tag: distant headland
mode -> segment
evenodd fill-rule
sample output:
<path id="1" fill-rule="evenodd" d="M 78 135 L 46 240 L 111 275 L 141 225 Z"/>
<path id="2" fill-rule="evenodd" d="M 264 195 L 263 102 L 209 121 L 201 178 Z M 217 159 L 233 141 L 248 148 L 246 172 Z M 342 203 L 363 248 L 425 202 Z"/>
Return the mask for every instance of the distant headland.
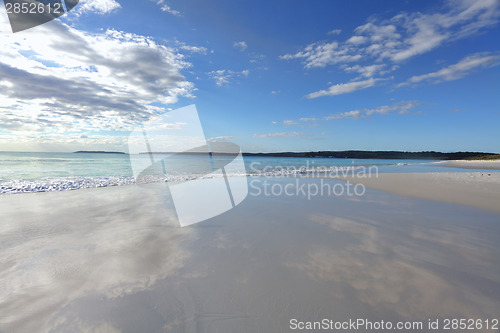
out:
<path id="1" fill-rule="evenodd" d="M 496 160 L 500 159 L 500 154 L 487 153 L 483 152 L 455 152 L 447 153 L 431 151 L 414 152 L 398 151 L 376 151 L 349 150 L 345 151 L 328 151 L 306 152 L 287 152 L 265 153 L 243 153 L 244 156 L 257 156 L 280 157 L 291 157 L 314 158 L 339 158 L 362 159 L 406 159 L 429 160 Z"/>
<path id="2" fill-rule="evenodd" d="M 375 151 L 353 150 L 347 150 L 345 151 L 327 151 L 305 152 L 283 152 L 261 153 L 241 153 L 245 156 L 283 157 L 312 158 L 338 158 L 361 159 L 402 159 L 425 160 L 500 160 L 500 154 L 481 152 L 451 152 L 447 153 L 432 151 L 411 152 L 403 151 Z M 189 151 L 185 152 L 142 152 L 138 154 L 170 154 L 193 155 L 206 154 L 206 152 L 194 152 Z M 73 153 L 87 153 L 110 154 L 128 154 L 124 152 L 106 151 L 76 151 Z"/>
<path id="3" fill-rule="evenodd" d="M 76 151 L 73 153 L 90 153 L 107 154 L 126 154 L 125 152 L 121 152 L 107 151 Z"/>

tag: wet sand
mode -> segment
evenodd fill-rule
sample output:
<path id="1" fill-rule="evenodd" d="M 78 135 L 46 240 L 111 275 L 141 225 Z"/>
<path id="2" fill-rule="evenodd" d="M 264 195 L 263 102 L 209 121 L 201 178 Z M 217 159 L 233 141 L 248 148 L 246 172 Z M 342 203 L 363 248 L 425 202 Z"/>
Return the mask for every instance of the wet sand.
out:
<path id="1" fill-rule="evenodd" d="M 179 228 L 166 184 L 152 184 L 145 188 L 130 186 L 51 193 L 0 196 L 0 332 L 290 332 L 290 320 L 314 321 L 326 318 L 337 321 L 361 318 L 373 321 L 422 321 L 425 326 L 430 319 L 458 318 L 495 319 L 500 311 L 500 214 L 462 205 L 410 198 L 370 189 L 361 197 L 326 195 L 306 197 L 300 192 L 296 195 L 257 195 L 255 188 L 262 188 L 264 179 L 271 184 L 294 187 L 301 184 L 319 184 L 319 179 L 265 178 L 247 178 L 252 185 L 249 196 L 236 208 L 199 224 L 183 228 Z M 339 180 L 325 179 L 325 185 L 345 184 Z"/>

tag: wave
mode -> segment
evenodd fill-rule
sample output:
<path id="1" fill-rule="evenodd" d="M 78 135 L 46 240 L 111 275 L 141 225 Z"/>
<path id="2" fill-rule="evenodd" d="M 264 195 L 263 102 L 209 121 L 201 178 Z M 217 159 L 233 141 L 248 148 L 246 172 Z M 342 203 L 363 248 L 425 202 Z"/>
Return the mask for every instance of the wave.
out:
<path id="1" fill-rule="evenodd" d="M 85 188 L 91 188 L 126 185 L 135 183 L 134 177 L 61 177 L 59 178 L 46 178 L 34 180 L 8 180 L 0 182 L 0 194 L 8 194 L 25 193 L 42 192 L 63 191 L 80 189 Z"/>
<path id="2" fill-rule="evenodd" d="M 142 176 L 137 179 L 131 176 L 87 177 L 69 177 L 45 178 L 30 180 L 17 179 L 5 180 L 0 180 L 0 194 L 8 194 L 61 191 L 75 190 L 87 188 L 95 188 L 136 184 L 142 184 L 160 182 L 180 182 L 201 179 L 207 179 L 224 177 L 220 171 L 208 174 L 187 174 L 165 175 L 150 175 Z M 234 177 L 316 177 L 347 175 L 368 168 L 361 166 L 350 166 L 346 167 L 307 167 L 265 168 L 262 170 L 240 170 L 226 171 L 227 176 Z"/>

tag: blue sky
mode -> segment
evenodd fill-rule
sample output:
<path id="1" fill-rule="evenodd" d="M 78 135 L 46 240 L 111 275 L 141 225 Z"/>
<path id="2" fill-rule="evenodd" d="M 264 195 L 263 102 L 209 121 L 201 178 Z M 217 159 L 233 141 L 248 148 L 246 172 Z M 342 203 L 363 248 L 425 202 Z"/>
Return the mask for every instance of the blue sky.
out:
<path id="1" fill-rule="evenodd" d="M 371 150 L 500 151 L 500 25 L 500 2 L 496 0 L 428 1 L 303 1 L 109 0 L 86 0 L 79 3 L 75 9 L 60 19 L 16 34 L 9 33 L 5 11 L 0 11 L 0 38 L 4 46 L 0 52 L 0 150 L 43 151 L 69 151 L 85 149 L 126 150 L 126 138 L 134 123 L 150 119 L 160 113 L 192 104 L 196 105 L 207 139 L 228 140 L 239 144 L 244 151 L 304 151 L 356 149 Z"/>

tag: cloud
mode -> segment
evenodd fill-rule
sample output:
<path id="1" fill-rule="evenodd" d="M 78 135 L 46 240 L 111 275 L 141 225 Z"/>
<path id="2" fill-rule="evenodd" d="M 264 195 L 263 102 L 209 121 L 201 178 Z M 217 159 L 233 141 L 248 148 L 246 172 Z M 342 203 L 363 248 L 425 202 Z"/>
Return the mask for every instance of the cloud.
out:
<path id="1" fill-rule="evenodd" d="M 287 137 L 291 137 L 300 136 L 304 135 L 304 133 L 298 132 L 280 132 L 276 133 L 260 134 L 254 134 L 253 136 L 256 138 L 268 138 Z"/>
<path id="2" fill-rule="evenodd" d="M 347 72 L 358 72 L 362 77 L 369 78 L 373 77 L 377 74 L 385 74 L 391 71 L 389 70 L 383 71 L 383 69 L 387 66 L 384 64 L 376 64 L 372 65 L 366 66 L 355 65 L 350 67 L 346 67 L 343 69 Z M 397 68 L 398 67 L 393 67 L 392 70 Z"/>
<path id="3" fill-rule="evenodd" d="M 248 47 L 245 41 L 241 41 L 237 42 L 234 42 L 233 47 L 239 49 L 241 51 L 243 51 Z"/>
<path id="4" fill-rule="evenodd" d="M 435 83 L 439 83 L 445 81 L 450 81 L 459 79 L 469 74 L 474 70 L 480 68 L 485 68 L 494 67 L 500 65 L 500 53 L 478 53 L 468 56 L 457 63 L 444 68 L 438 71 L 422 75 L 415 76 L 396 86 L 399 87 L 414 84 L 425 81 L 429 81 Z"/>
<path id="5" fill-rule="evenodd" d="M 396 48 L 390 56 L 394 61 L 400 61 L 428 51 L 442 44 L 443 42 L 457 40 L 480 32 L 482 29 L 496 25 L 500 17 L 500 6 L 498 0 L 479 0 L 475 1 L 466 0 L 449 2 L 448 12 L 440 13 L 422 14 L 418 13 L 411 15 L 399 15 L 393 18 L 394 21 L 401 22 L 402 27 L 407 31 L 409 36 L 403 41 L 400 48 Z"/>
<path id="6" fill-rule="evenodd" d="M 74 14 L 78 16 L 82 14 L 91 13 L 95 13 L 103 15 L 108 14 L 122 7 L 117 1 L 113 0 L 80 0 L 77 6 L 74 11 Z"/>
<path id="7" fill-rule="evenodd" d="M 349 111 L 337 114 L 332 115 L 325 117 L 325 120 L 340 119 L 348 118 L 353 119 L 357 119 L 362 117 L 363 115 L 363 113 L 359 110 L 351 110 L 353 111 Z"/>
<path id="8" fill-rule="evenodd" d="M 357 45 L 363 44 L 367 42 L 369 40 L 365 37 L 361 36 L 353 36 L 347 40 L 346 43 Z"/>
<path id="9" fill-rule="evenodd" d="M 161 8 L 162 11 L 169 13 L 175 16 L 181 16 L 181 13 L 177 10 L 172 9 L 170 6 L 165 4 Z"/>
<path id="10" fill-rule="evenodd" d="M 213 137 L 206 140 L 209 142 L 215 142 L 228 141 L 232 141 L 236 138 L 233 136 L 219 136 L 217 137 Z"/>
<path id="11" fill-rule="evenodd" d="M 208 50 L 206 47 L 201 46 L 197 46 L 187 45 L 186 43 L 182 42 L 176 41 L 176 45 L 177 49 L 185 51 L 192 53 L 205 54 L 207 54 Z"/>
<path id="12" fill-rule="evenodd" d="M 319 120 L 318 118 L 312 117 L 302 117 L 304 118 L 299 118 L 299 121 L 304 122 L 314 122 Z"/>
<path id="13" fill-rule="evenodd" d="M 340 29 L 335 29 L 330 31 L 326 34 L 331 35 L 338 35 L 343 31 Z"/>
<path id="14" fill-rule="evenodd" d="M 166 12 L 175 16 L 181 16 L 181 13 L 177 10 L 172 9 L 169 5 L 165 3 L 165 0 L 156 0 L 158 1 L 154 1 L 159 5 L 160 5 L 160 9 L 164 12 Z"/>
<path id="15" fill-rule="evenodd" d="M 184 46 L 180 46 L 179 49 L 193 53 L 205 54 L 207 53 L 207 49 L 206 47 L 196 46 L 182 45 Z"/>
<path id="16" fill-rule="evenodd" d="M 374 86 L 376 82 L 382 79 L 375 79 L 371 78 L 366 80 L 360 81 L 355 81 L 347 83 L 343 83 L 332 85 L 328 90 L 322 90 L 315 92 L 306 95 L 307 98 L 312 99 L 324 96 L 330 96 L 344 94 Z"/>
<path id="17" fill-rule="evenodd" d="M 339 41 L 321 41 L 310 44 L 300 51 L 279 56 L 283 60 L 301 59 L 306 69 L 321 68 L 331 65 L 336 65 L 348 72 L 356 72 L 360 75 L 347 83 L 343 83 L 332 86 L 328 89 L 322 90 L 308 94 L 306 98 L 314 98 L 342 94 L 374 86 L 381 76 L 397 69 L 403 61 L 415 56 L 431 51 L 446 42 L 450 43 L 456 40 L 479 33 L 486 28 L 496 25 L 500 18 L 500 2 L 496 0 L 459 0 L 449 3 L 441 10 L 425 13 L 401 13 L 389 19 L 381 20 L 370 18 L 368 22 L 357 27 L 352 35 L 343 42 Z M 448 72 L 456 70 L 457 75 L 448 77 L 460 77 L 459 68 L 450 68 Z M 430 77 L 425 76 L 411 78 L 410 80 L 424 80 Z M 447 75 L 446 71 L 435 75 Z"/>
<path id="18" fill-rule="evenodd" d="M 217 86 L 222 86 L 226 84 L 229 84 L 230 80 L 236 77 L 247 77 L 249 74 L 249 70 L 243 70 L 240 72 L 229 70 L 216 70 L 206 73 L 212 78 L 215 80 Z"/>
<path id="19" fill-rule="evenodd" d="M 387 20 L 379 20 L 371 17 L 368 22 L 356 28 L 353 35 L 344 42 L 332 41 L 321 41 L 307 45 L 302 51 L 281 56 L 282 60 L 303 59 L 305 68 L 323 67 L 334 64 L 345 64 L 363 61 L 386 61 L 398 63 L 420 54 L 426 53 L 440 46 L 446 42 L 452 42 L 465 37 L 477 34 L 483 30 L 497 24 L 500 17 L 500 2 L 496 0 L 459 0 L 447 2 L 446 6 L 440 10 L 426 13 L 401 13 Z"/>
<path id="20" fill-rule="evenodd" d="M 74 29 L 57 20 L 49 24 L 43 25 L 27 34 L 0 34 L 1 49 L 0 54 L 0 129 L 25 132 L 65 131 L 84 130 L 88 131 L 111 130 L 124 130 L 140 121 L 146 120 L 165 109 L 152 104 L 169 104 L 177 102 L 180 96 L 191 97 L 195 86 L 186 80 L 180 71 L 191 66 L 182 55 L 148 37 L 114 30 L 108 30 L 102 33 L 90 33 Z"/>
<path id="21" fill-rule="evenodd" d="M 412 110 L 420 104 L 416 101 L 403 101 L 390 105 L 386 105 L 378 107 L 373 109 L 369 109 L 353 110 L 341 113 L 329 115 L 323 119 L 326 120 L 349 119 L 358 119 L 368 117 L 372 115 L 386 115 L 395 113 L 400 114 L 409 114 L 411 110 Z"/>
<path id="22" fill-rule="evenodd" d="M 280 59 L 287 60 L 305 58 L 305 67 L 307 68 L 324 67 L 331 64 L 355 62 L 363 57 L 359 54 L 349 54 L 349 48 L 340 47 L 338 42 L 334 41 L 335 42 L 325 43 L 319 42 L 308 45 L 304 50 L 292 55 L 293 54 L 287 54 L 279 57 Z"/>
<path id="23" fill-rule="evenodd" d="M 321 121 L 326 121 L 344 119 L 356 119 L 365 118 L 374 115 L 406 114 L 417 114 L 413 111 L 420 103 L 417 101 L 412 100 L 410 101 L 403 101 L 391 104 L 392 105 L 385 105 L 370 109 L 357 109 L 329 115 L 325 117 L 303 117 L 296 120 L 285 120 L 281 122 L 282 124 L 304 126 L 300 123 L 315 123 Z M 273 121 L 273 125 L 279 122 Z"/>

